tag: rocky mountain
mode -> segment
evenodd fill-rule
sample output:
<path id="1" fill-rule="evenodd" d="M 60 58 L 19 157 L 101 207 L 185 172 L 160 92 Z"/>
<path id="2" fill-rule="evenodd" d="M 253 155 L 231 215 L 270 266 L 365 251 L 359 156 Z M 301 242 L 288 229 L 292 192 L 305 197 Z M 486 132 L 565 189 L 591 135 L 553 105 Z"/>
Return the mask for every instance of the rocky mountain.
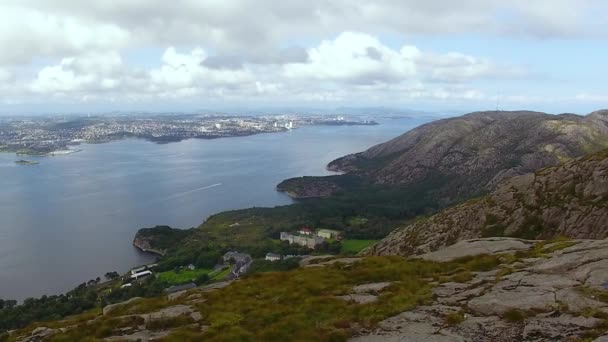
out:
<path id="1" fill-rule="evenodd" d="M 377 145 L 363 152 L 346 156 L 332 162 L 327 166 L 330 170 L 346 172 L 371 180 L 374 184 L 404 185 L 425 183 L 447 204 L 490 190 L 503 179 L 531 172 L 544 167 L 556 165 L 563 161 L 608 147 L 608 109 L 582 116 L 571 114 L 552 115 L 543 113 L 526 111 L 499 111 L 477 112 L 458 117 L 440 120 L 423 125 L 385 143 Z"/>
<path id="2" fill-rule="evenodd" d="M 431 217 L 418 220 L 401 229 L 395 230 L 384 239 L 363 252 L 368 254 L 383 255 L 408 255 L 424 253 L 442 248 L 461 240 L 489 236 L 511 236 L 538 239 L 543 239 L 559 236 L 575 238 L 600 239 L 608 237 L 608 149 L 588 156 L 566 162 L 561 165 L 542 169 L 536 172 L 511 178 L 503 182 L 489 195 L 447 209 Z"/>

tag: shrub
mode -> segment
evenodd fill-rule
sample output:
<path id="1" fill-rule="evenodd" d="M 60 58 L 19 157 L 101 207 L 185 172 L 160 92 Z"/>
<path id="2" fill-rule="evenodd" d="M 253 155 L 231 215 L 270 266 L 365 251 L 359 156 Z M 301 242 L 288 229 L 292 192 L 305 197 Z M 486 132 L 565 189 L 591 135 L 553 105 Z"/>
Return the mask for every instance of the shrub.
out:
<path id="1" fill-rule="evenodd" d="M 522 310 L 516 309 L 512 309 L 507 311 L 502 315 L 502 318 L 509 322 L 520 322 L 522 321 L 526 318 L 526 314 Z"/>
<path id="2" fill-rule="evenodd" d="M 445 322 L 446 324 L 451 326 L 459 324 L 465 320 L 465 317 L 463 313 L 459 312 L 455 312 L 448 314 L 445 318 Z"/>

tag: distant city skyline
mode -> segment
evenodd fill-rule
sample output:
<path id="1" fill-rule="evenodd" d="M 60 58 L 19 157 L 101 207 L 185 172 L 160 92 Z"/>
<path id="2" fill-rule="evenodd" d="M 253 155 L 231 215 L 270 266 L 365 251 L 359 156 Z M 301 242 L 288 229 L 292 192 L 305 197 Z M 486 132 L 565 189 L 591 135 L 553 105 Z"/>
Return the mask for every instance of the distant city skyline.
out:
<path id="1" fill-rule="evenodd" d="M 115 3 L 99 0 L 85 2 L 74 0 L 5 0 L 0 8 L 0 114 L 100 113 L 114 111 L 177 111 L 290 108 L 385 107 L 418 111 L 462 113 L 477 110 L 503 110 L 526 109 L 555 113 L 568 112 L 583 114 L 608 106 L 608 93 L 603 76 L 608 74 L 608 2 L 596 0 L 499 1 L 495 0 L 439 1 L 257 1 L 128 0 Z"/>

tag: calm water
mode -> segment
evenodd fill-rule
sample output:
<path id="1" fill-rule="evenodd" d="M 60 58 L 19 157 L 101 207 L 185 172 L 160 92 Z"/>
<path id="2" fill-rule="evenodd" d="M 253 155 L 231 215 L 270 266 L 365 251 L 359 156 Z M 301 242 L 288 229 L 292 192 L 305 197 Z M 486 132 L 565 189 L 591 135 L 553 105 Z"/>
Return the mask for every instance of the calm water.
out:
<path id="1" fill-rule="evenodd" d="M 104 144 L 79 146 L 82 152 L 66 156 L 38 158 L 40 165 L 18 165 L 13 162 L 19 158 L 12 154 L 0 154 L 0 298 L 18 299 L 63 292 L 86 280 L 101 276 L 108 271 L 126 272 L 130 267 L 152 261 L 152 257 L 136 250 L 131 244 L 135 232 L 140 228 L 163 224 L 181 228 L 196 227 L 209 215 L 225 210 L 256 206 L 273 206 L 291 203 L 289 197 L 275 191 L 276 184 L 284 179 L 297 176 L 329 174 L 324 167 L 329 161 L 346 154 L 359 151 L 398 135 L 420 124 L 418 120 L 388 120 L 377 126 L 331 127 L 305 127 L 290 132 L 211 140 L 190 140 L 160 146 L 143 140 L 127 140 Z"/>

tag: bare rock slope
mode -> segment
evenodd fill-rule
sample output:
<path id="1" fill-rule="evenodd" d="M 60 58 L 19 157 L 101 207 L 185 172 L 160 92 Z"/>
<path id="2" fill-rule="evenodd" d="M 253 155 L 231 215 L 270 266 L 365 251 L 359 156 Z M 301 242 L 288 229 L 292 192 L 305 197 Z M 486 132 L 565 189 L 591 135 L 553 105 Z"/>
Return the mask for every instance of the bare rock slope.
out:
<path id="1" fill-rule="evenodd" d="M 419 256 L 424 259 L 436 261 L 449 261 L 459 258 L 482 254 L 503 254 L 505 263 L 491 271 L 475 273 L 469 281 L 441 283 L 433 289 L 434 297 L 432 302 L 381 321 L 377 329 L 354 338 L 353 341 L 440 341 L 453 342 L 476 341 L 604 341 L 608 336 L 602 336 L 608 311 L 607 294 L 604 286 L 608 280 L 608 240 L 577 240 L 550 244 L 507 238 L 493 238 L 463 241 L 439 251 Z"/>
<path id="2" fill-rule="evenodd" d="M 413 255 L 433 251 L 466 239 L 494 236 L 509 236 L 533 239 L 545 239 L 557 236 L 564 236 L 572 238 L 601 239 L 608 237 L 608 151 L 602 151 L 589 156 L 566 162 L 559 166 L 543 169 L 536 172 L 511 178 L 503 182 L 487 196 L 449 208 L 429 218 L 421 219 L 393 232 L 383 240 L 367 249 L 363 254 L 386 255 Z"/>
<path id="3" fill-rule="evenodd" d="M 547 166 L 554 166 L 565 160 L 581 156 L 608 146 L 608 109 L 581 116 L 572 114 L 552 115 L 538 112 L 522 111 L 507 112 L 501 111 L 472 113 L 459 117 L 440 120 L 423 125 L 385 143 L 377 145 L 364 152 L 345 156 L 328 164 L 329 169 L 361 176 L 377 184 L 404 185 L 425 183 L 446 203 L 493 189 L 500 181 L 513 176 L 528 173 Z"/>

